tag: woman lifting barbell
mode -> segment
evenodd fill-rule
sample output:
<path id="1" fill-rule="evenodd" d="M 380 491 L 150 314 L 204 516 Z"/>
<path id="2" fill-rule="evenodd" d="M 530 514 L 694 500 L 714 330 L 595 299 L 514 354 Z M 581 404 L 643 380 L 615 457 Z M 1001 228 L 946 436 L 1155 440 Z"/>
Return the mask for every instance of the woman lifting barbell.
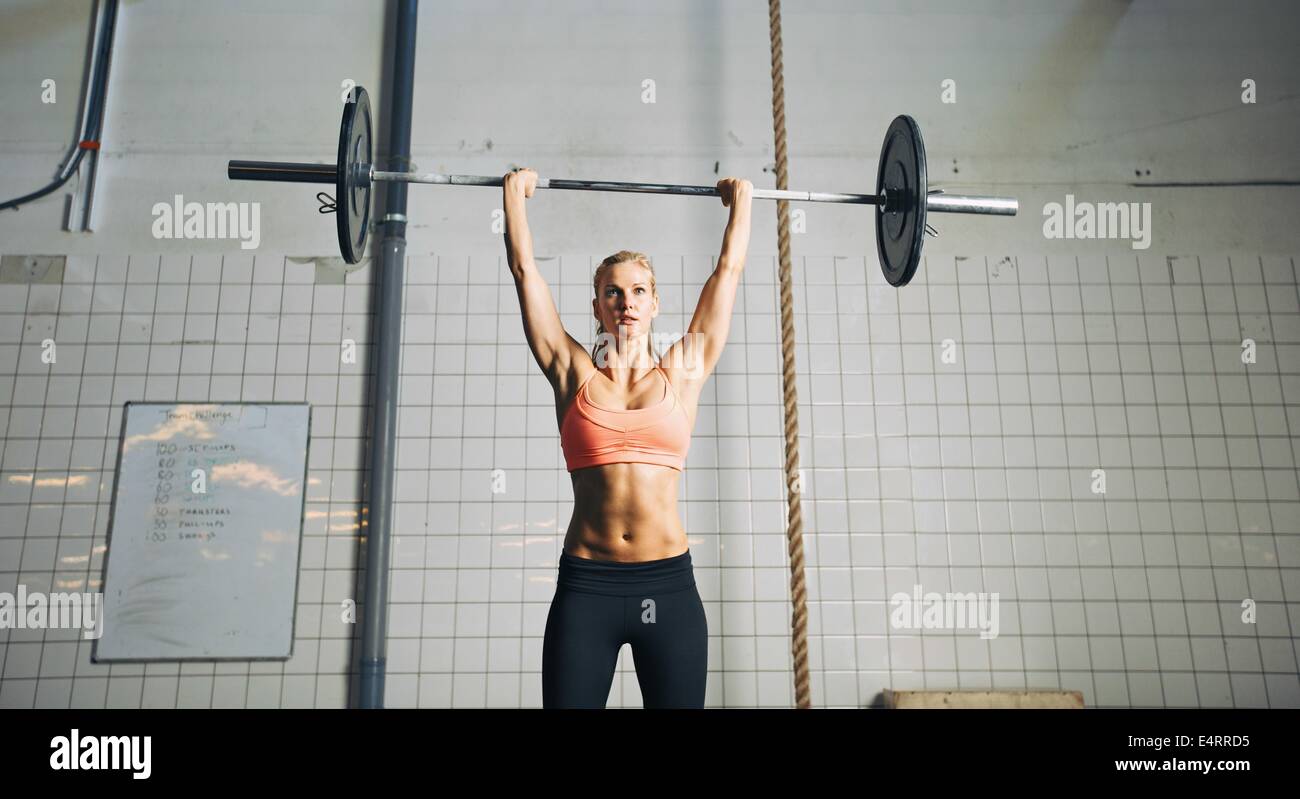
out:
<path id="1" fill-rule="evenodd" d="M 543 644 L 543 708 L 604 708 L 622 644 L 630 644 L 645 708 L 703 708 L 707 668 L 707 626 L 703 605 L 696 588 L 688 543 L 677 509 L 677 492 L 701 392 L 725 345 L 749 241 L 752 183 L 729 177 L 716 183 L 722 203 L 731 209 L 715 271 L 705 283 L 686 335 L 673 343 L 656 362 L 650 329 L 660 307 L 652 265 L 644 254 L 624 250 L 607 257 L 595 271 L 592 309 L 600 330 L 591 354 L 564 330 L 550 291 L 535 263 L 524 204 L 537 186 L 537 173 L 521 168 L 504 176 L 505 244 L 531 352 L 553 388 L 562 448 L 573 486 L 574 510 L 567 529 Z"/>

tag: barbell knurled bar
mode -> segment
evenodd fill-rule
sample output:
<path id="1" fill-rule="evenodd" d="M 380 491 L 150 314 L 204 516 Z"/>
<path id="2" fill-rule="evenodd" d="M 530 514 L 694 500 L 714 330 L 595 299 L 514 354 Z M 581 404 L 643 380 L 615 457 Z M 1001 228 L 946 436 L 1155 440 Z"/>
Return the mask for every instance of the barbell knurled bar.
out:
<path id="1" fill-rule="evenodd" d="M 259 181 L 321 183 L 335 183 L 337 171 L 334 165 L 233 160 L 228 165 L 229 179 Z M 579 180 L 575 179 L 550 179 L 538 177 L 536 189 L 644 193 L 718 197 L 719 193 L 715 186 Z M 931 212 L 1015 216 L 1018 210 L 1018 201 L 1013 198 L 967 195 L 927 194 L 927 210 Z M 493 176 L 381 171 L 371 168 L 364 179 L 376 182 L 399 182 L 434 185 L 501 187 L 504 182 L 503 176 Z M 888 205 L 884 192 L 880 195 L 756 189 L 752 193 L 752 199 L 853 204 Z"/>
<path id="2" fill-rule="evenodd" d="M 577 180 L 573 179 L 547 179 L 538 177 L 537 189 L 549 189 L 666 194 L 719 197 L 719 191 L 713 186 Z M 927 196 L 927 210 L 949 213 L 996 215 L 1016 215 L 1019 202 L 1013 198 L 960 195 L 932 194 Z M 754 189 L 752 199 L 855 204 L 888 205 L 884 196 L 862 194 L 815 192 L 792 190 Z M 402 181 L 410 183 L 481 186 L 503 186 L 503 177 L 371 171 L 371 179 L 377 181 Z"/>

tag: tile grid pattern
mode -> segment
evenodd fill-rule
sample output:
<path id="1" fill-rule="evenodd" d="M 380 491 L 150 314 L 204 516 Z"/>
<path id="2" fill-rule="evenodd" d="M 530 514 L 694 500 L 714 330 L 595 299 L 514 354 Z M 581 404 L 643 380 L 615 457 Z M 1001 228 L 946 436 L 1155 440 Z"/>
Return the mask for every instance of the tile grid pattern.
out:
<path id="1" fill-rule="evenodd" d="M 1077 688 L 1095 706 L 1299 706 L 1294 619 L 1300 571 L 1300 497 L 1291 417 L 1300 389 L 1300 301 L 1291 257 L 1139 257 L 1134 259 L 1016 258 L 927 262 L 924 282 L 896 292 L 860 257 L 796 261 L 796 319 L 814 704 L 865 706 L 885 688 Z M 0 398 L 6 399 L 0 479 L 3 518 L 23 521 L 0 532 L 0 591 L 95 590 L 102 567 L 122 405 L 127 400 L 312 401 L 313 431 L 294 658 L 285 663 L 89 664 L 89 643 L 70 630 L 0 630 L 0 707 L 340 706 L 356 680 L 355 626 L 341 617 L 359 589 L 370 308 L 366 269 L 339 285 L 316 285 L 311 265 L 270 258 L 70 258 L 64 285 L 0 285 Z M 541 636 L 572 496 L 558 443 L 552 397 L 523 343 L 516 296 L 500 259 L 410 259 L 408 263 L 387 699 L 390 706 L 539 706 Z M 710 706 L 788 706 L 791 701 L 775 262 L 753 258 L 740 289 L 727 350 L 704 395 L 680 500 L 710 624 Z M 968 630 L 893 628 L 887 599 L 919 582 L 925 591 L 998 591 L 1002 635 L 988 642 Z M 663 306 L 656 330 L 684 330 L 710 260 L 655 257 Z M 589 310 L 592 257 L 544 262 L 568 329 L 594 331 Z M 620 656 L 610 707 L 641 705 L 628 648 Z M 1237 338 L 1256 339 L 1259 362 L 1243 369 Z M 339 338 L 356 341 L 356 363 L 340 362 Z M 56 340 L 57 364 L 41 363 L 43 339 Z M 1107 494 L 1090 492 L 1096 468 L 1107 471 Z M 1241 622 L 1244 598 L 1254 599 L 1258 624 Z M 945 338 L 955 340 L 956 364 L 940 362 Z"/>

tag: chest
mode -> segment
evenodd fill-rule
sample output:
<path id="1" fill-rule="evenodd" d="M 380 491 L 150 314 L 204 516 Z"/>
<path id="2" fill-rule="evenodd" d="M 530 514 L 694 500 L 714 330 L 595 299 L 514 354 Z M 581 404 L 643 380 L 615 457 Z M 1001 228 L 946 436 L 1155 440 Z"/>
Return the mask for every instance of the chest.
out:
<path id="1" fill-rule="evenodd" d="M 664 376 L 654 380 L 648 379 L 628 392 L 621 392 L 598 373 L 590 379 L 585 386 L 556 393 L 556 411 L 557 425 L 563 428 L 565 417 L 576 400 L 579 390 L 585 394 L 584 399 L 588 406 L 616 413 L 645 410 L 657 407 L 662 404 L 670 406 L 674 404 L 680 405 L 687 417 L 690 427 L 694 427 L 703 382 L 688 381 L 683 384 L 667 381 Z"/>

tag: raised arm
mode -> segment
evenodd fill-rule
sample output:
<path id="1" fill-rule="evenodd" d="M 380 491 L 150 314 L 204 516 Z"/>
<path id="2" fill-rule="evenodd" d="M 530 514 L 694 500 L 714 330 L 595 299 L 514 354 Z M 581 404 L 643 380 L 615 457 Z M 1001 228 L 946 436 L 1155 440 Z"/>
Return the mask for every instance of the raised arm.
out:
<path id="1" fill-rule="evenodd" d="M 527 340 L 536 362 L 556 390 L 563 390 L 575 374 L 573 365 L 588 354 L 564 329 L 549 287 L 539 272 L 533 257 L 532 239 L 526 219 L 525 204 L 535 189 L 537 176 L 530 168 L 504 175 L 503 184 L 505 223 L 505 242 L 508 264 L 516 285 Z"/>
<path id="2" fill-rule="evenodd" d="M 750 235 L 750 216 L 753 186 L 749 180 L 726 178 L 717 183 L 723 204 L 730 207 L 731 211 L 715 269 L 704 285 L 686 335 L 671 346 L 664 353 L 664 362 L 680 370 L 681 379 L 688 381 L 703 381 L 712 373 L 720 357 L 728 337 L 735 297 L 743 271 Z"/>

